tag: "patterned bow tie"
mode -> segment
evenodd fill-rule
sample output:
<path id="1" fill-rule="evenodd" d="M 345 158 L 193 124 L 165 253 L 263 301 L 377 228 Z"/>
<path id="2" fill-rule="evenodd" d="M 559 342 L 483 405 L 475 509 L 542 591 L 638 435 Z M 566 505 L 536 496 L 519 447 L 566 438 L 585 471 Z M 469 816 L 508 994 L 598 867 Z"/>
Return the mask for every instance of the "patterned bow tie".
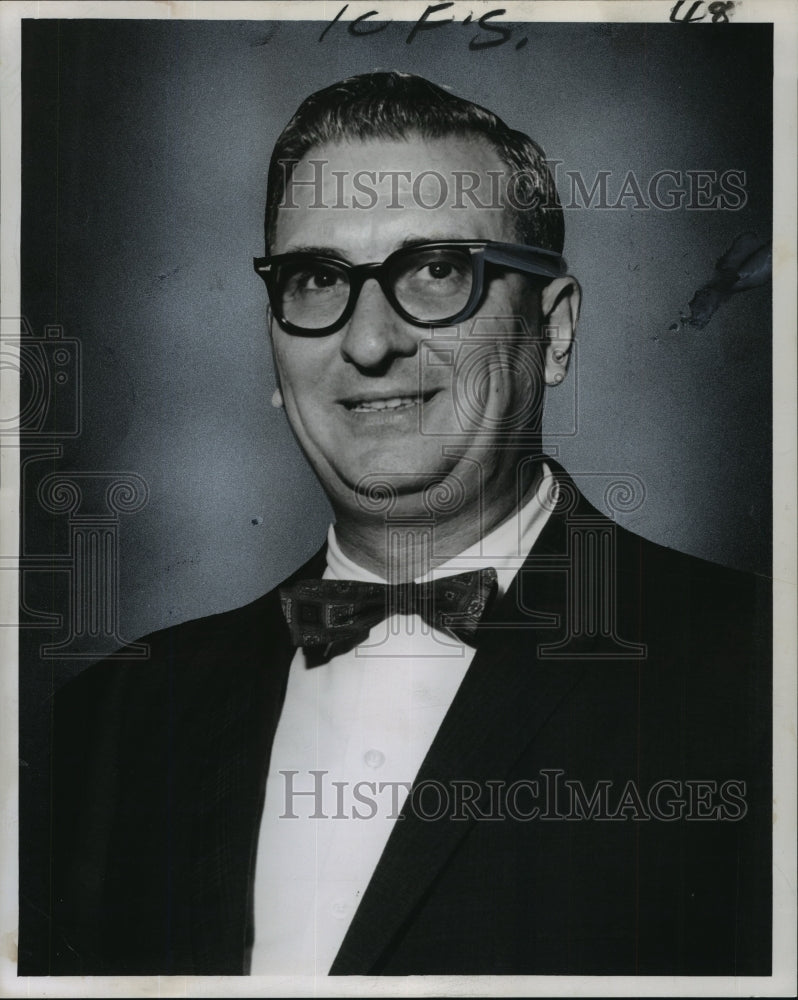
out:
<path id="1" fill-rule="evenodd" d="M 429 583 L 392 585 L 354 581 L 324 580 L 303 580 L 279 590 L 283 613 L 289 626 L 293 644 L 322 653 L 326 659 L 346 651 L 364 640 L 373 626 L 393 614 L 418 614 L 431 626 L 474 646 L 480 620 L 497 593 L 498 583 L 495 568 L 486 569 L 440 578 Z"/>

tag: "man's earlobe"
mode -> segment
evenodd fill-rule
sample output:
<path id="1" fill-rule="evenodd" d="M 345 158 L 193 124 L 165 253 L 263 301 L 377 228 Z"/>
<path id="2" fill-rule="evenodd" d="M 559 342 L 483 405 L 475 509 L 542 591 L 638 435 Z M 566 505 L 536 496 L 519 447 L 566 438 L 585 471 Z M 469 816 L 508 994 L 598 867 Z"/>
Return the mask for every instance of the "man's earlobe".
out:
<path id="1" fill-rule="evenodd" d="M 559 385 L 564 379 L 567 371 L 575 335 L 581 301 L 581 290 L 577 281 L 568 275 L 549 283 L 543 290 L 541 297 L 542 331 L 544 339 L 544 377 L 546 385 Z"/>
<path id="2" fill-rule="evenodd" d="M 284 408 L 284 401 L 281 390 L 280 383 L 279 372 L 274 350 L 274 343 L 272 337 L 272 333 L 273 315 L 270 307 L 267 307 L 267 322 L 272 353 L 272 362 L 277 386 L 274 391 L 271 398 L 271 405 L 275 408 Z"/>

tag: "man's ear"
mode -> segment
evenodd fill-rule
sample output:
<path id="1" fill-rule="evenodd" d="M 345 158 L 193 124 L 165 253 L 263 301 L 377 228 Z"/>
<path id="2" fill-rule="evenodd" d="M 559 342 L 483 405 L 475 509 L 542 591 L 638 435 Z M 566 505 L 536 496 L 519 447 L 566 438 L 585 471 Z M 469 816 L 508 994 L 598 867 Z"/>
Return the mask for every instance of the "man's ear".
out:
<path id="1" fill-rule="evenodd" d="M 282 408 L 285 404 L 282 396 L 279 372 L 274 348 L 273 329 L 274 318 L 270 306 L 267 305 L 267 323 L 269 334 L 269 340 L 271 348 L 272 364 L 276 387 L 273 393 L 271 401 L 272 405 L 276 408 Z"/>
<path id="2" fill-rule="evenodd" d="M 581 304 L 581 290 L 577 281 L 570 275 L 552 281 L 542 290 L 541 301 L 542 331 L 544 339 L 544 377 L 546 385 L 558 385 L 564 380 L 568 366 Z"/>

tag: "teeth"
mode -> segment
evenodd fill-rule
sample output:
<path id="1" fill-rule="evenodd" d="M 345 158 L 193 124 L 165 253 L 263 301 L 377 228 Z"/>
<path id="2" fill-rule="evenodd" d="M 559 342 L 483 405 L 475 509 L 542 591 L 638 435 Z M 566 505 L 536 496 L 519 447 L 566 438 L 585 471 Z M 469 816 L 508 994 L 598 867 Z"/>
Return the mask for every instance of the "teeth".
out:
<path id="1" fill-rule="evenodd" d="M 421 401 L 419 397 L 414 396 L 412 397 L 398 397 L 387 399 L 364 401 L 359 401 L 353 404 L 350 408 L 355 411 L 368 412 L 366 411 L 394 410 L 419 405 Z"/>

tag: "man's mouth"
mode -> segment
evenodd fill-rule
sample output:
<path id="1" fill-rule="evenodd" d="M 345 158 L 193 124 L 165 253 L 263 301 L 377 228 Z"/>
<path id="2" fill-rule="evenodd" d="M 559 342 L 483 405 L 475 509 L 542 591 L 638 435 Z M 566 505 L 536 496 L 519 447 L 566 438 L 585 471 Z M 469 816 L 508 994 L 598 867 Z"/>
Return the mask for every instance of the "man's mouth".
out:
<path id="1" fill-rule="evenodd" d="M 351 412 L 364 412 L 395 411 L 417 407 L 427 401 L 433 396 L 434 391 L 421 394 L 417 393 L 410 395 L 387 396 L 358 398 L 354 397 L 343 400 L 344 407 Z"/>

